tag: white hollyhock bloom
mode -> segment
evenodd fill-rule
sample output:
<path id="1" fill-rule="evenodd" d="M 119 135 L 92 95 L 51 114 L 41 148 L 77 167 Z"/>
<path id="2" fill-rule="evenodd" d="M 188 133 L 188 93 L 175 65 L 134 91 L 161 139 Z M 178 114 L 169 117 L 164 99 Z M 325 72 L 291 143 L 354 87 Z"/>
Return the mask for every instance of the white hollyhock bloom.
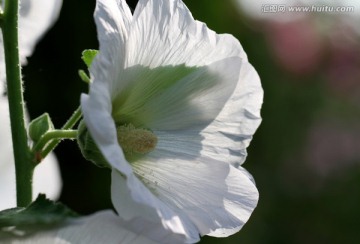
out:
<path id="1" fill-rule="evenodd" d="M 3 239 L 1 243 L 6 244 L 47 244 L 51 243 L 62 244 L 97 244 L 101 243 L 112 244 L 155 244 L 157 243 L 147 238 L 143 235 L 135 233 L 127 229 L 123 222 L 111 211 L 101 211 L 89 216 L 73 220 L 69 223 L 67 223 L 57 228 L 39 232 L 24 238 Z"/>
<path id="2" fill-rule="evenodd" d="M 10 124 L 8 102 L 7 98 L 4 94 L 5 78 L 5 66 L 3 44 L 2 33 L 0 33 L 0 116 L 1 120 L 0 125 L 0 133 L 1 131 L 0 143 L 0 209 L 10 208 L 16 206 L 15 173 L 13 154 L 11 139 Z M 31 55 L 37 42 L 45 32 L 54 22 L 58 16 L 62 2 L 61 0 L 22 0 L 20 4 L 19 27 L 19 46 L 21 63 L 25 64 L 27 56 Z M 58 166 L 54 155 L 50 155 L 35 169 L 34 176 L 34 189 L 33 194 L 35 199 L 39 192 L 45 193 L 50 198 L 58 198 L 61 187 L 61 180 Z"/>
<path id="3" fill-rule="evenodd" d="M 219 35 L 207 28 L 205 24 L 195 20 L 181 0 L 140 0 L 133 15 L 124 0 L 97 0 L 95 17 L 100 45 L 100 50 L 90 69 L 92 82 L 89 95 L 82 94 L 81 102 L 84 119 L 87 128 L 112 170 L 112 201 L 118 213 L 134 231 L 140 231 L 159 243 L 189 243 L 199 241 L 199 235 L 226 237 L 240 230 L 250 216 L 258 202 L 258 192 L 250 174 L 240 166 L 246 158 L 246 148 L 261 120 L 260 113 L 263 93 L 257 73 L 249 63 L 240 43 L 231 35 Z M 163 238 L 171 232 L 176 233 L 172 238 Z"/>

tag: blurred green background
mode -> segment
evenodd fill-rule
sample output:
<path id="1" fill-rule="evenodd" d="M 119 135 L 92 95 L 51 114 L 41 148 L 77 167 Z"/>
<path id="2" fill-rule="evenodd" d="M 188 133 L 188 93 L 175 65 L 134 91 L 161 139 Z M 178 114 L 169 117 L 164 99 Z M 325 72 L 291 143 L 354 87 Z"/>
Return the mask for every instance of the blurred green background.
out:
<path id="1" fill-rule="evenodd" d="M 311 15 L 289 22 L 256 19 L 243 13 L 232 0 L 185 0 L 195 18 L 204 22 L 212 29 L 219 33 L 230 33 L 239 39 L 248 55 L 249 59 L 260 75 L 265 94 L 262 112 L 263 121 L 249 148 L 249 155 L 244 166 L 255 178 L 260 194 L 259 204 L 249 221 L 240 232 L 229 238 L 219 239 L 204 237 L 200 243 L 247 243 L 252 244 L 313 243 L 360 243 L 360 49 L 359 34 L 348 26 L 339 24 L 338 17 L 331 26 L 327 18 Z M 80 58 L 84 49 L 98 48 L 95 26 L 92 17 L 96 0 L 64 0 L 63 6 L 59 20 L 38 45 L 28 64 L 23 70 L 25 82 L 25 99 L 32 119 L 46 111 L 50 114 L 56 127 L 60 127 L 78 106 L 80 93 L 87 92 L 87 85 L 80 80 L 77 74 L 78 69 L 86 69 Z M 109 188 L 110 182 L 110 172 L 105 169 L 99 169 L 83 159 L 75 142 L 65 141 L 55 150 L 61 167 L 64 183 L 61 201 L 82 214 L 88 214 L 100 209 L 111 207 Z M 137 1 L 128 1 L 134 10 Z"/>

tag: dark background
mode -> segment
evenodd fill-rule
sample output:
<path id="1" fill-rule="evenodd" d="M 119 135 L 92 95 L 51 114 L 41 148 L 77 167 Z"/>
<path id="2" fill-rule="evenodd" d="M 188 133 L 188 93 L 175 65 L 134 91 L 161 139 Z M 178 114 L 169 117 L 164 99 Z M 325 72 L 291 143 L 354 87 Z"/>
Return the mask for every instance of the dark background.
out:
<path id="1" fill-rule="evenodd" d="M 338 26 L 323 30 L 314 24 L 314 16 L 292 23 L 276 23 L 268 20 L 262 21 L 250 18 L 236 8 L 233 0 L 187 0 L 185 2 L 196 19 L 201 20 L 218 33 L 231 33 L 239 39 L 248 55 L 249 59 L 260 75 L 265 93 L 264 105 L 262 111 L 263 121 L 249 148 L 249 156 L 244 166 L 255 178 L 260 194 L 259 204 L 249 221 L 240 232 L 229 238 L 221 239 L 205 237 L 200 243 L 248 243 L 252 244 L 313 243 L 360 243 L 360 111 L 360 54 L 359 35 L 346 27 Z M 87 91 L 87 85 L 81 81 L 77 74 L 78 69 L 87 69 L 80 58 L 83 49 L 98 49 L 95 25 L 93 21 L 94 0 L 64 1 L 59 20 L 38 45 L 28 64 L 23 70 L 25 82 L 25 97 L 31 118 L 35 118 L 45 112 L 50 114 L 56 127 L 60 128 L 79 105 L 80 94 Z M 83 159 L 74 141 L 64 141 L 55 151 L 61 167 L 64 184 L 60 200 L 81 214 L 90 214 L 97 210 L 111 207 L 109 187 L 110 183 L 110 170 L 97 168 Z M 134 10 L 137 1 L 128 1 Z"/>

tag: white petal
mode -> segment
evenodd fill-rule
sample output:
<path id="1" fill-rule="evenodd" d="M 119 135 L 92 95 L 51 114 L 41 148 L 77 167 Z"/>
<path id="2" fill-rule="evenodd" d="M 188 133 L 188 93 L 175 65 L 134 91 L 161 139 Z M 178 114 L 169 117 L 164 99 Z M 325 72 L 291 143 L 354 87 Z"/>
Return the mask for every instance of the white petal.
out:
<path id="1" fill-rule="evenodd" d="M 194 20 L 190 12 L 181 0 L 140 0 L 134 12 L 134 22 L 129 33 L 128 47 L 127 66 L 132 66 L 138 64 L 151 67 L 185 64 L 188 66 L 200 66 L 209 64 L 228 57 L 238 56 L 246 61 L 246 55 L 238 41 L 233 36 L 225 34 L 220 36 L 208 28 L 204 23 Z"/>
<path id="2" fill-rule="evenodd" d="M 95 58 L 96 62 L 94 61 L 90 70 L 91 74 L 96 74 L 98 78 L 105 80 L 114 80 L 119 70 L 122 70 L 124 63 L 124 59 L 126 50 L 125 45 L 125 41 L 128 36 L 128 31 L 132 16 L 129 8 L 124 0 L 111 1 L 103 0 L 97 0 L 96 7 L 94 15 L 97 29 L 101 55 L 97 55 Z"/>
<path id="3" fill-rule="evenodd" d="M 201 132 L 201 135 L 204 136 L 203 144 L 203 154 L 215 159 L 228 162 L 237 167 L 244 162 L 247 154 L 246 150 L 253 136 L 261 121 L 260 111 L 263 99 L 263 91 L 258 74 L 250 64 L 245 62 L 241 68 L 239 81 L 233 94 L 224 107 L 219 115 L 206 129 Z"/>
<path id="4" fill-rule="evenodd" d="M 19 40 L 20 54 L 22 65 L 26 60 L 25 58 L 31 55 L 36 44 L 46 31 L 52 26 L 59 15 L 62 3 L 62 0 L 21 0 L 20 6 L 19 29 Z"/>
<path id="5" fill-rule="evenodd" d="M 0 116 L 1 120 L 0 125 L 0 197 L 0 210 L 15 207 L 16 204 L 15 168 L 11 139 L 10 123 L 8 103 L 7 98 L 1 95 L 0 98 Z M 50 199 L 58 199 L 61 189 L 61 180 L 56 158 L 51 154 L 35 169 L 33 181 L 34 186 L 33 195 L 34 200 L 39 193 L 45 193 Z"/>
<path id="6" fill-rule="evenodd" d="M 11 239 L 1 243 L 16 244 L 47 244 L 51 243 L 62 244 L 96 244 L 100 243 L 113 244 L 153 244 L 157 243 L 145 237 L 141 234 L 135 233 L 127 229 L 125 223 L 111 211 L 102 211 L 90 216 L 78 219 L 56 229 L 40 232 L 23 239 L 20 238 L 16 239 Z M 144 223 L 137 223 L 141 229 Z"/>
<path id="7" fill-rule="evenodd" d="M 234 90 L 237 82 L 241 65 L 241 60 L 237 57 L 227 58 L 203 67 L 187 67 L 183 65 L 159 67 L 150 69 L 142 66 L 135 66 L 124 71 L 120 80 L 115 80 L 113 87 L 117 84 L 121 87 L 113 102 L 112 114 L 117 123 L 129 123 L 129 121 L 136 126 L 141 126 L 150 128 L 154 130 L 171 130 L 180 129 L 191 126 L 200 125 L 204 127 L 210 123 L 218 114 Z M 94 83 L 99 82 L 96 78 Z"/>
<path id="8" fill-rule="evenodd" d="M 127 176 L 127 179 L 115 169 L 113 169 L 112 174 L 111 195 L 113 204 L 119 215 L 127 221 L 127 226 L 135 231 L 139 231 L 155 241 L 159 243 L 193 243 L 199 241 L 199 236 L 195 226 L 185 218 L 186 219 L 180 219 L 178 215 L 156 197 L 132 174 Z M 138 224 L 139 222 L 146 223 L 142 229 L 139 229 Z"/>
<path id="9" fill-rule="evenodd" d="M 186 145 L 181 143 L 168 144 L 171 139 L 176 140 L 176 135 L 163 135 L 158 139 L 163 139 L 163 143 L 157 147 L 157 149 L 142 159 L 133 162 L 134 171 L 157 197 L 169 206 L 184 220 L 185 217 L 195 224 L 200 234 L 224 237 L 239 231 L 246 222 L 257 204 L 258 198 L 258 192 L 253 182 L 243 170 L 236 169 L 227 163 L 218 161 L 196 154 L 196 150 L 193 149 L 193 144 Z M 173 147 L 183 147 L 182 151 Z M 187 150 L 187 154 L 182 152 Z"/>

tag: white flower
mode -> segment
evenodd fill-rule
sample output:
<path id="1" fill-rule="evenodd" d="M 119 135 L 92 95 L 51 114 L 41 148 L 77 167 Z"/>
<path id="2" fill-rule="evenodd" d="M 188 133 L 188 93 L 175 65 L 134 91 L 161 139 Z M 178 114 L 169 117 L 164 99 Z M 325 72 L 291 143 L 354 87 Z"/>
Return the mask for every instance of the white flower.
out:
<path id="1" fill-rule="evenodd" d="M 47 244 L 51 243 L 62 244 L 97 244 L 101 243 L 112 244 L 157 244 L 144 236 L 133 232 L 127 229 L 123 222 L 111 211 L 101 211 L 92 215 L 73 220 L 62 225 L 57 228 L 53 228 L 46 231 L 44 230 L 35 234 L 21 238 L 11 238 L 2 240 L 2 244 Z"/>
<path id="2" fill-rule="evenodd" d="M 10 127 L 9 111 L 7 98 L 4 94 L 5 78 L 5 66 L 3 44 L 2 34 L 0 32 L 0 116 L 1 120 L 0 125 L 0 197 L 0 209 L 10 208 L 16 206 L 15 172 Z M 21 63 L 26 64 L 26 57 L 32 53 L 36 43 L 45 32 L 54 22 L 58 16 L 62 2 L 61 0 L 22 0 L 21 3 L 19 21 L 19 46 Z M 39 192 L 46 193 L 49 198 L 57 198 L 60 192 L 61 184 L 59 169 L 54 155 L 50 155 L 35 169 L 34 176 L 34 187 L 33 196 L 36 197 Z"/>
<path id="3" fill-rule="evenodd" d="M 246 55 L 238 41 L 231 35 L 219 35 L 207 28 L 205 24 L 194 20 L 186 6 L 179 0 L 140 0 L 133 15 L 124 0 L 98 0 L 95 15 L 100 45 L 100 51 L 93 62 L 90 70 L 92 79 L 89 95 L 82 94 L 81 103 L 85 123 L 93 139 L 112 168 L 112 201 L 118 213 L 134 231 L 140 231 L 160 243 L 197 242 L 200 235 L 223 237 L 228 236 L 240 230 L 250 216 L 258 201 L 258 192 L 249 173 L 240 166 L 246 158 L 246 148 L 261 120 L 260 111 L 263 93 L 257 73 L 248 62 Z M 161 236 L 172 232 L 177 234 L 172 239 Z"/>

